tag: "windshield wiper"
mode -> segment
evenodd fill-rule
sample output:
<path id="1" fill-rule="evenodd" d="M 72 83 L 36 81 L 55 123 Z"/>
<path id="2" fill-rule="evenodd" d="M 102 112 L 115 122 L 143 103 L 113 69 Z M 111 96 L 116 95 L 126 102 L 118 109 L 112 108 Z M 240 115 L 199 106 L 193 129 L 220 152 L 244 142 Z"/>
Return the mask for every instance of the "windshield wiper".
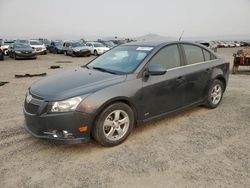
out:
<path id="1" fill-rule="evenodd" d="M 81 66 L 81 67 L 89 69 L 88 65 L 85 65 Z"/>
<path id="2" fill-rule="evenodd" d="M 100 67 L 92 67 L 92 69 L 98 70 L 104 72 L 110 73 L 113 74 L 118 74 L 113 71 L 109 70 L 108 70 L 104 68 Z"/>

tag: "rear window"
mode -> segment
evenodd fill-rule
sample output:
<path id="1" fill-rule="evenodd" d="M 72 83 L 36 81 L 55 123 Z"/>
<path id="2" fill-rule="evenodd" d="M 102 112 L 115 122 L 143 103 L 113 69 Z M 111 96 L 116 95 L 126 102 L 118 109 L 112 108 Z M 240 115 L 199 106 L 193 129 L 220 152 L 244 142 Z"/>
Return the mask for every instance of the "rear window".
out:
<path id="1" fill-rule="evenodd" d="M 211 53 L 206 50 L 203 49 L 203 50 L 205 61 L 207 61 L 211 60 Z"/>
<path id="2" fill-rule="evenodd" d="M 183 46 L 187 62 L 187 64 L 193 64 L 201 62 L 205 61 L 204 60 L 203 53 L 201 48 L 197 46 L 185 44 Z"/>

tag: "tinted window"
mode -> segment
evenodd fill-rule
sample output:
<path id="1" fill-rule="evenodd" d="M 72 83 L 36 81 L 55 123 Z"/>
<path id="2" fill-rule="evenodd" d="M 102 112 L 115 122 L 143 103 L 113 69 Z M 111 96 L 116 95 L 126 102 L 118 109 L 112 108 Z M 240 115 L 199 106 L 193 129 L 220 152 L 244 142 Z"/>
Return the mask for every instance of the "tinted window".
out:
<path id="1" fill-rule="evenodd" d="M 23 43 L 16 43 L 14 47 L 17 48 L 29 48 L 30 50 L 31 46 L 29 44 Z"/>
<path id="2" fill-rule="evenodd" d="M 41 45 L 43 44 L 39 41 L 30 41 L 30 44 L 33 45 Z"/>
<path id="3" fill-rule="evenodd" d="M 207 61 L 211 60 L 211 56 L 210 52 L 206 51 L 208 50 L 203 50 L 205 61 Z"/>
<path id="4" fill-rule="evenodd" d="M 180 58 L 179 54 L 178 47 L 177 45 L 172 45 L 165 47 L 162 49 L 151 59 L 150 64 L 160 64 L 167 69 L 175 68 L 176 67 L 180 66 Z"/>
<path id="5" fill-rule="evenodd" d="M 101 43 L 94 43 L 94 45 L 93 43 L 94 47 L 106 47 Z"/>
<path id="6" fill-rule="evenodd" d="M 202 49 L 200 47 L 192 45 L 185 45 L 187 44 L 183 45 L 186 58 L 187 62 L 187 64 L 192 64 L 200 62 L 203 62 L 204 61 L 203 52 L 202 54 Z"/>

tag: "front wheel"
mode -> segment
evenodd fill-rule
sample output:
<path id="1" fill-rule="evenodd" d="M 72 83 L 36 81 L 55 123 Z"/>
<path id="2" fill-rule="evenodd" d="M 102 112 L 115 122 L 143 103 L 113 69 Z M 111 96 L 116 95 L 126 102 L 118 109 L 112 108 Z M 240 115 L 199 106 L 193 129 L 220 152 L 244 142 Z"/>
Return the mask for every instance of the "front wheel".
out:
<path id="1" fill-rule="evenodd" d="M 98 56 L 98 54 L 96 50 L 94 52 L 95 57 L 96 56 Z"/>
<path id="2" fill-rule="evenodd" d="M 217 107 L 220 103 L 222 99 L 223 95 L 224 87 L 223 83 L 219 80 L 215 79 L 217 80 L 214 80 L 208 92 L 208 97 L 206 103 L 206 105 L 207 107 L 212 109 Z"/>
<path id="3" fill-rule="evenodd" d="M 127 105 L 123 103 L 114 103 L 106 108 L 98 117 L 93 128 L 92 134 L 95 140 L 99 143 L 104 146 L 113 146 L 118 145 L 121 143 L 128 137 L 132 130 L 134 126 L 134 114 L 131 108 Z"/>

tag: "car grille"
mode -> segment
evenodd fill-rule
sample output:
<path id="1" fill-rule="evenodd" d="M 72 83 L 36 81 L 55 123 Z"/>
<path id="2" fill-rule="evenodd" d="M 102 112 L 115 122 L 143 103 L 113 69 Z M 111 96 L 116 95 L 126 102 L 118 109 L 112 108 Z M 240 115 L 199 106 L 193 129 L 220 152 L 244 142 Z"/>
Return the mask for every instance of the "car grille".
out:
<path id="1" fill-rule="evenodd" d="M 26 111 L 27 112 L 31 114 L 35 114 L 34 115 L 38 113 L 38 111 L 43 102 L 43 98 L 40 97 L 32 94 L 30 94 L 32 97 L 31 101 L 28 104 L 25 98 L 24 106 Z"/>
<path id="2" fill-rule="evenodd" d="M 22 51 L 22 53 L 27 54 L 31 54 L 33 52 L 27 51 Z"/>

